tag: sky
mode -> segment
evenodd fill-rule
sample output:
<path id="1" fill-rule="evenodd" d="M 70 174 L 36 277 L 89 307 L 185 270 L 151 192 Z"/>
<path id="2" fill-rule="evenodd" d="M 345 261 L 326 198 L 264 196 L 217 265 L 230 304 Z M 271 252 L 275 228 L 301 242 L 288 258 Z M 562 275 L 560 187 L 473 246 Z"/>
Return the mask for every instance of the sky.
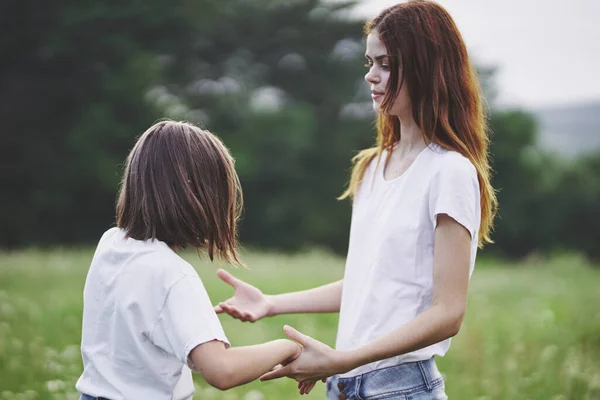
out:
<path id="1" fill-rule="evenodd" d="M 600 100 L 600 36 L 600 0 L 438 0 L 452 15 L 462 34 L 473 60 L 477 63 L 499 67 L 495 80 L 499 91 L 499 103 L 505 105 L 515 105 L 534 109 L 539 108 Z M 360 17 L 373 17 L 386 7 L 396 4 L 398 0 L 362 0 L 355 12 Z"/>

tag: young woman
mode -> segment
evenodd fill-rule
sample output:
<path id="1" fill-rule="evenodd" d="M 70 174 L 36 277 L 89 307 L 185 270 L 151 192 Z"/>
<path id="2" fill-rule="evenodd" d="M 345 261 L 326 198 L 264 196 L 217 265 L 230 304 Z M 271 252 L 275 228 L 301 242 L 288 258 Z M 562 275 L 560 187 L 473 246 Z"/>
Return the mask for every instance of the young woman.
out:
<path id="1" fill-rule="evenodd" d="M 357 154 L 349 187 L 342 197 L 354 199 L 349 247 L 343 280 L 307 291 L 270 296 L 222 271 L 219 276 L 235 288 L 235 296 L 215 308 L 247 322 L 270 315 L 303 312 L 340 312 L 336 351 L 286 326 L 283 330 L 305 348 L 298 360 L 262 376 L 262 381 L 287 376 L 298 379 L 300 393 L 309 393 L 316 381 L 326 378 L 328 399 L 446 399 L 443 379 L 434 360 L 448 351 L 451 337 L 458 333 L 465 313 L 468 282 L 474 267 L 477 248 L 488 242 L 496 207 L 495 193 L 490 184 L 486 122 L 479 83 L 462 38 L 450 15 L 439 5 L 430 1 L 409 1 L 387 9 L 365 26 L 367 70 L 365 78 L 371 88 L 374 109 L 377 113 L 377 146 Z"/>
<path id="2" fill-rule="evenodd" d="M 85 284 L 81 351 L 84 370 L 76 386 L 83 400 L 131 400 L 135 399 L 172 400 L 192 399 L 194 389 L 190 367 L 203 375 L 208 383 L 223 390 L 254 380 L 278 364 L 297 357 L 301 350 L 299 345 L 289 340 L 278 340 L 254 346 L 230 347 L 203 284 L 194 268 L 177 254 L 180 249 L 189 247 L 208 254 L 211 260 L 216 256 L 230 262 L 240 263 L 236 247 L 236 226 L 241 204 L 241 193 L 233 162 L 226 148 L 216 136 L 188 123 L 165 121 L 154 125 L 140 137 L 127 159 L 124 177 L 117 206 L 117 226 L 104 233 L 95 252 Z"/>

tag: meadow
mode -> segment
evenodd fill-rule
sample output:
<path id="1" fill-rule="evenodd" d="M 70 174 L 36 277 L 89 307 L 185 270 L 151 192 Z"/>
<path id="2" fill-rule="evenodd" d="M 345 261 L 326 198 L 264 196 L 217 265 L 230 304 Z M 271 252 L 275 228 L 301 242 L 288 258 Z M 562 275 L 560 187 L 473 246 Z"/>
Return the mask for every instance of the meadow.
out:
<path id="1" fill-rule="evenodd" d="M 450 399 L 548 399 L 552 400 L 581 399 L 600 399 L 600 270 L 573 254 L 512 264 L 494 260 L 479 260 L 471 281 L 467 312 L 462 330 L 454 339 L 450 352 L 437 363 L 446 378 L 447 392 Z M 0 400 L 20 399 L 79 399 L 74 387 L 82 368 L 79 350 L 83 286 L 93 249 L 55 249 L 0 252 Z M 251 269 L 236 269 L 233 274 L 258 286 L 267 293 L 301 290 L 339 279 L 343 276 L 343 259 L 321 251 L 306 252 L 292 256 L 258 251 L 245 251 L 242 256 Z M 330 345 L 334 346 L 337 315 L 292 315 L 269 318 L 253 324 L 239 322 L 221 315 L 225 331 L 233 345 L 245 345 L 283 337 L 282 326 L 288 324 Z M 324 399 L 324 385 L 319 383 L 310 395 L 301 397 L 297 392 L 294 381 L 287 379 L 264 383 L 257 382 L 225 392 L 212 388 L 196 376 L 196 399 L 257 400 Z M 197 268 L 214 303 L 229 297 L 233 291 L 214 274 L 219 265 L 200 260 L 196 254 L 190 252 L 183 255 Z"/>

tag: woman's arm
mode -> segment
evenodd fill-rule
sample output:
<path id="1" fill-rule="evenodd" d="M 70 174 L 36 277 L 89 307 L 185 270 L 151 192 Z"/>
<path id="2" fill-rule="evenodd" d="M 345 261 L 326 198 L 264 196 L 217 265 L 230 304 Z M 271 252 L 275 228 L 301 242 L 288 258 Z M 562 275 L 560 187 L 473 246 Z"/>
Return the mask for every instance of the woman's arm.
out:
<path id="1" fill-rule="evenodd" d="M 234 296 L 214 307 L 217 313 L 226 313 L 239 320 L 254 322 L 264 317 L 290 313 L 318 313 L 339 312 L 340 308 L 343 280 L 342 280 L 312 289 L 297 292 L 274 295 L 265 295 L 257 288 L 243 281 L 236 278 L 227 271 L 220 269 L 217 273 L 222 280 L 232 286 L 235 291 Z"/>
<path id="2" fill-rule="evenodd" d="M 435 233 L 433 289 L 432 305 L 428 310 L 420 314 L 407 324 L 384 336 L 379 338 L 364 346 L 348 353 L 347 360 L 349 370 L 371 362 L 411 352 L 442 341 L 457 334 L 461 326 L 466 306 L 470 264 L 470 248 L 471 238 L 467 229 L 445 214 L 438 215 L 438 223 Z"/>
<path id="3" fill-rule="evenodd" d="M 272 305 L 270 316 L 282 314 L 297 313 L 328 313 L 339 312 L 340 308 L 343 284 L 343 279 L 335 282 L 311 289 L 297 292 L 268 296 L 269 301 Z"/>
<path id="4" fill-rule="evenodd" d="M 265 343 L 250 346 L 226 348 L 225 343 L 218 341 L 212 341 L 199 345 L 190 352 L 189 358 L 192 362 L 191 368 L 202 375 L 209 384 L 219 389 L 224 390 L 250 382 L 257 379 L 263 374 L 269 371 L 278 364 L 285 364 L 298 357 L 302 350 L 299 345 L 289 340 L 281 339 Z"/>
<path id="5" fill-rule="evenodd" d="M 441 341 L 453 336 L 459 331 L 465 311 L 470 263 L 470 234 L 465 228 L 449 216 L 443 214 L 438 216 L 438 223 L 435 234 L 433 292 L 432 304 L 430 308 L 417 316 L 407 324 L 361 347 L 347 351 L 336 351 L 321 343 L 292 329 L 286 328 L 285 332 L 304 346 L 303 354 L 294 362 L 284 367 L 266 374 L 260 380 L 265 380 L 288 376 L 303 382 L 312 382 L 333 375 L 347 372 L 364 364 L 411 352 Z"/>

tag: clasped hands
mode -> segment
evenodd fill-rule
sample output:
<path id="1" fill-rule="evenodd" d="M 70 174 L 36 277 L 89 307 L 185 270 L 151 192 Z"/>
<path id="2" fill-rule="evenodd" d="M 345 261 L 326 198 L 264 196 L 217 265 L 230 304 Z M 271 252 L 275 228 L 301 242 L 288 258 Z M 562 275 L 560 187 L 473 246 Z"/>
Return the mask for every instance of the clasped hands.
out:
<path id="1" fill-rule="evenodd" d="M 261 376 L 259 381 L 266 381 L 286 377 L 294 379 L 298 382 L 298 387 L 300 394 L 308 394 L 319 380 L 325 382 L 328 377 L 339 373 L 339 367 L 342 362 L 339 352 L 321 342 L 301 333 L 292 327 L 286 325 L 283 330 L 290 338 L 298 343 L 302 346 L 302 350 L 295 358 L 275 367 L 273 370 Z"/>
<path id="2" fill-rule="evenodd" d="M 287 377 L 294 379 L 298 382 L 298 388 L 301 394 L 308 394 L 319 380 L 325 382 L 326 378 L 345 371 L 344 362 L 342 358 L 342 353 L 288 326 L 284 326 L 284 333 L 301 346 L 301 351 L 296 356 L 277 366 L 271 371 L 261 376 L 259 380 L 264 381 Z M 221 269 L 216 272 L 220 279 L 232 286 L 235 290 L 234 296 L 214 307 L 217 313 L 225 313 L 242 321 L 255 322 L 266 316 L 273 314 L 273 305 L 268 296 L 264 295 L 258 288 L 236 278 L 227 271 Z"/>

